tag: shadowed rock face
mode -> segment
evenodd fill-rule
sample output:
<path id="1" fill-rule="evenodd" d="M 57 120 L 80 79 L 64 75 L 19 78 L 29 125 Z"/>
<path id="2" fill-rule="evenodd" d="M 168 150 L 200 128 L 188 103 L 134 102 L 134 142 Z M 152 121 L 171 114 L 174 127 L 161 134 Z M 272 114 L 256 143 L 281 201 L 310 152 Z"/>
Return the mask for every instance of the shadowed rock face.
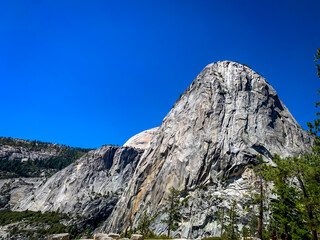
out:
<path id="1" fill-rule="evenodd" d="M 252 162 L 257 155 L 262 155 L 265 161 L 272 162 L 272 155 L 276 153 L 283 157 L 295 155 L 310 151 L 312 143 L 312 137 L 302 129 L 279 98 L 275 91 L 264 78 L 246 66 L 231 61 L 221 61 L 207 66 L 197 77 L 176 103 L 152 138 L 149 147 L 145 150 L 133 177 L 113 212 L 102 228 L 108 231 L 122 232 L 131 223 L 136 226 L 143 211 L 147 210 L 152 214 L 163 207 L 164 199 L 168 190 L 172 186 L 181 190 L 194 191 L 201 185 L 205 183 L 210 185 L 213 191 L 220 179 L 227 177 L 241 180 L 246 165 Z M 208 225 L 200 221 L 208 218 L 204 216 L 192 223 L 200 228 L 204 228 Z M 157 234 L 166 231 L 160 227 L 153 227 Z"/>
<path id="2" fill-rule="evenodd" d="M 13 207 L 14 210 L 50 211 L 56 211 L 86 216 L 90 216 L 99 219 L 105 219 L 112 210 L 124 188 L 132 176 L 143 151 L 127 147 L 104 146 L 96 150 L 91 151 L 72 164 L 57 173 L 50 178 L 41 186 L 27 196 Z"/>
<path id="3" fill-rule="evenodd" d="M 14 179 L 1 179 L 0 182 L 0 210 L 5 209 L 10 209 L 13 207 L 25 198 L 31 192 L 36 190 L 39 186 L 45 182 L 45 178 L 16 178 Z"/>

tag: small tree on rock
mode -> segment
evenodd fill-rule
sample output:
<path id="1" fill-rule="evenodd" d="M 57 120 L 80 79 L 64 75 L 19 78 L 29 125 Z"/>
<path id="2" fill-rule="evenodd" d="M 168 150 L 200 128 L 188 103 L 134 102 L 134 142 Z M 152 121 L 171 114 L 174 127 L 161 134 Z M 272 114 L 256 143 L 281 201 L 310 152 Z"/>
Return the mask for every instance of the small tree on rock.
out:
<path id="1" fill-rule="evenodd" d="M 222 239 L 225 240 L 238 240 L 239 238 L 238 219 L 238 211 L 236 207 L 237 203 L 235 200 L 234 200 L 228 214 L 228 218 L 227 216 L 225 227 L 224 226 L 225 231 L 222 236 Z"/>
<path id="2" fill-rule="evenodd" d="M 168 228 L 168 237 L 170 237 L 170 234 L 171 230 L 177 230 L 179 226 L 178 223 L 179 223 L 181 219 L 181 215 L 180 211 L 181 209 L 180 196 L 180 191 L 172 187 L 170 188 L 170 192 L 168 196 L 165 200 L 167 205 L 164 211 L 163 212 L 168 214 L 167 218 L 160 221 L 167 224 Z"/>
<path id="3" fill-rule="evenodd" d="M 148 215 L 147 211 L 144 211 L 144 212 L 141 218 L 138 226 L 137 229 L 144 237 L 148 236 L 151 231 L 150 230 L 150 225 L 153 219 Z"/>

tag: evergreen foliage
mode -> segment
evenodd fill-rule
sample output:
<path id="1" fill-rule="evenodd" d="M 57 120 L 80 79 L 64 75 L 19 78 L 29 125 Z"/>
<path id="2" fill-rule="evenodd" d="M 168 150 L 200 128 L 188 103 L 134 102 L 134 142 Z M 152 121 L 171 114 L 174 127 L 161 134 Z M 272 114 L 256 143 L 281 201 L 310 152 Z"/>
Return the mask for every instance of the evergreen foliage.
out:
<path id="1" fill-rule="evenodd" d="M 248 225 L 249 230 L 248 228 L 249 234 L 251 236 L 256 236 L 257 234 L 258 221 L 258 217 L 254 211 L 252 211 Z"/>
<path id="2" fill-rule="evenodd" d="M 320 119 L 316 119 L 313 123 L 307 123 L 310 131 L 315 135 L 315 139 L 312 153 L 304 155 L 300 157 L 292 157 L 283 159 L 275 154 L 273 161 L 277 164 L 276 168 L 269 167 L 267 173 L 267 177 L 274 182 L 274 192 L 278 197 L 272 204 L 272 219 L 277 223 L 279 230 L 291 234 L 294 239 L 310 239 L 317 240 L 320 227 L 320 139 L 317 135 L 320 129 Z M 315 63 L 320 59 L 320 47 L 315 55 Z M 320 79 L 320 65 L 317 63 L 317 73 Z M 320 107 L 320 102 L 317 102 L 315 106 Z M 317 115 L 320 115 L 318 111 Z"/>
<path id="3" fill-rule="evenodd" d="M 315 55 L 315 60 L 313 61 L 317 62 L 318 62 L 318 61 L 320 58 L 320 47 L 319 49 L 318 47 L 317 52 Z M 316 65 L 317 69 L 317 73 L 319 78 L 320 78 L 320 65 L 318 64 Z"/>
<path id="4" fill-rule="evenodd" d="M 56 144 L 35 140 L 31 141 L 27 140 L 17 139 L 9 137 L 0 137 L 0 145 L 5 145 L 15 147 L 21 147 L 29 149 L 31 151 L 40 151 L 44 150 L 44 149 L 48 151 L 53 150 L 58 151 L 62 151 L 62 152 L 69 149 L 74 150 L 81 152 L 87 152 L 93 149 L 87 149 L 75 147 L 72 147 L 64 145 Z"/>
<path id="5" fill-rule="evenodd" d="M 308 122 L 307 124 L 309 128 L 309 131 L 316 135 L 320 130 L 320 119 L 317 119 L 312 122 L 314 123 Z M 320 58 L 320 48 L 318 48 L 317 53 L 315 55 L 315 60 L 313 60 L 317 63 Z M 320 65 L 318 64 L 316 65 L 317 69 L 317 74 L 320 79 Z M 320 105 L 320 101 L 316 103 L 315 106 L 317 109 Z M 319 116 L 320 114 L 320 112 L 317 112 L 316 115 Z M 318 92 L 320 95 L 320 90 Z"/>
<path id="6" fill-rule="evenodd" d="M 222 235 L 222 239 L 225 240 L 238 240 L 240 236 L 239 234 L 238 223 L 238 211 L 236 206 L 237 204 L 238 203 L 234 200 L 230 209 L 227 216 L 224 228 L 225 230 L 223 234 Z"/>
<path id="7" fill-rule="evenodd" d="M 143 215 L 142 216 L 138 225 L 137 230 L 145 237 L 149 235 L 151 231 L 150 229 L 150 225 L 153 219 L 148 215 L 147 211 L 144 211 Z"/>
<path id="8" fill-rule="evenodd" d="M 267 164 L 263 162 L 262 156 L 260 154 L 256 159 L 256 166 L 252 167 L 258 179 L 258 188 L 256 189 L 258 193 L 254 195 L 254 203 L 259 205 L 258 206 L 259 212 L 258 216 L 257 235 L 258 238 L 263 239 L 264 223 L 264 218 L 263 220 L 264 213 L 266 209 L 266 205 L 265 203 L 267 199 L 267 187 L 266 174 L 268 170 Z"/>
<path id="9" fill-rule="evenodd" d="M 76 226 L 68 226 L 62 223 L 70 220 L 69 215 L 61 213 L 53 212 L 47 212 L 43 213 L 30 211 L 14 212 L 10 210 L 4 210 L 0 212 L 0 226 L 8 225 L 9 224 L 13 224 L 13 227 L 9 227 L 11 236 L 19 234 L 26 236 L 30 239 L 45 239 L 47 235 L 62 233 L 70 233 L 72 238 L 76 237 L 80 233 Z M 21 224 L 26 224 L 30 227 L 24 228 L 23 229 Z"/>
<path id="10" fill-rule="evenodd" d="M 167 218 L 166 219 L 162 219 L 161 222 L 166 223 L 168 227 L 168 237 L 170 237 L 170 234 L 171 230 L 175 230 L 178 229 L 180 220 L 181 220 L 181 216 L 180 209 L 181 211 L 180 195 L 180 191 L 172 187 L 170 188 L 170 192 L 168 196 L 165 200 L 167 205 L 164 211 L 163 212 L 168 214 Z"/>
<path id="11" fill-rule="evenodd" d="M 315 145 L 313 148 L 313 152 L 300 157 L 293 157 L 283 159 L 276 155 L 275 154 L 274 161 L 277 165 L 276 169 L 271 167 L 268 173 L 274 184 L 274 191 L 278 196 L 277 200 L 272 203 L 272 216 L 279 224 L 282 230 L 286 232 L 290 232 L 294 239 L 317 239 L 317 231 L 319 231 L 320 215 L 320 141 L 315 139 Z"/>
<path id="12" fill-rule="evenodd" d="M 92 149 L 75 148 L 62 145 L 48 143 L 37 141 L 29 141 L 17 139 L 10 138 L 0 137 L 0 145 L 5 145 L 15 147 L 21 147 L 26 149 L 31 152 L 32 151 L 46 151 L 50 152 L 54 151 L 58 154 L 56 156 L 41 160 L 37 159 L 33 160 L 22 161 L 22 159 L 18 159 L 10 160 L 6 158 L 0 158 L 0 179 L 23 177 L 39 177 L 43 174 L 49 176 L 58 171 L 66 167 Z"/>

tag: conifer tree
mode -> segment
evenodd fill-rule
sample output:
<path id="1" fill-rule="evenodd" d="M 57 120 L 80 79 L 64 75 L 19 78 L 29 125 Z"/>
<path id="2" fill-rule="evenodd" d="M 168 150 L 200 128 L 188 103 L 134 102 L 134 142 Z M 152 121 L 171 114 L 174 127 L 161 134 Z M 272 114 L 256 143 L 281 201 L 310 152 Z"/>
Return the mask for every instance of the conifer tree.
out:
<path id="1" fill-rule="evenodd" d="M 317 135 L 320 130 L 320 119 L 316 119 L 313 123 L 307 123 L 310 132 L 314 134 L 315 138 L 312 153 L 304 155 L 300 157 L 294 157 L 283 159 L 278 156 L 274 156 L 274 161 L 277 165 L 277 168 L 272 168 L 268 171 L 275 186 L 275 192 L 278 196 L 278 200 L 273 203 L 273 218 L 284 226 L 285 230 L 288 231 L 290 227 L 294 226 L 294 231 L 302 239 L 308 239 L 308 232 L 305 230 L 303 222 L 308 224 L 313 240 L 317 240 L 318 238 L 317 234 L 319 230 L 320 216 L 320 137 Z M 315 63 L 320 59 L 320 49 L 319 47 L 315 56 Z M 320 79 L 320 65 L 317 63 L 317 73 Z M 320 102 L 317 102 L 315 106 L 320 107 Z M 320 115 L 318 111 L 317 115 Z"/>
<path id="2" fill-rule="evenodd" d="M 238 219 L 238 211 L 236 206 L 237 204 L 236 200 L 234 200 L 230 209 L 229 208 L 228 216 L 226 220 L 225 229 L 225 231 L 222 236 L 222 239 L 227 240 L 238 240 L 239 238 Z"/>
<path id="3" fill-rule="evenodd" d="M 181 210 L 180 195 L 180 191 L 172 187 L 170 188 L 170 192 L 168 196 L 165 200 L 166 200 L 167 205 L 164 211 L 164 213 L 167 213 L 168 215 L 166 219 L 161 220 L 161 222 L 166 223 L 168 227 L 168 237 L 170 237 L 170 234 L 171 230 L 175 230 L 178 229 L 178 223 L 179 223 L 181 219 L 181 215 L 180 210 Z"/>
<path id="4" fill-rule="evenodd" d="M 144 237 L 148 236 L 148 235 L 150 232 L 150 225 L 153 219 L 148 215 L 147 211 L 144 211 L 144 212 L 142 216 L 138 225 L 137 229 Z"/>
<path id="5" fill-rule="evenodd" d="M 320 48 L 318 48 L 317 53 L 315 55 L 315 60 L 313 61 L 317 62 L 320 58 Z M 318 64 L 316 65 L 317 69 L 317 73 L 319 78 L 320 78 L 320 65 Z"/>
<path id="6" fill-rule="evenodd" d="M 225 218 L 225 208 L 223 207 L 221 207 L 218 212 L 217 216 L 217 220 L 220 224 L 220 237 L 224 236 L 223 235 L 224 228 Z"/>
<path id="7" fill-rule="evenodd" d="M 253 167 L 254 172 L 258 179 L 257 183 L 258 183 L 257 189 L 254 189 L 259 193 L 254 195 L 254 200 L 253 202 L 258 205 L 259 212 L 258 216 L 257 231 L 257 237 L 261 239 L 263 239 L 263 235 L 264 221 L 263 219 L 265 208 L 266 210 L 265 203 L 267 192 L 267 184 L 266 175 L 269 168 L 268 167 L 266 163 L 264 163 L 261 155 L 256 156 L 256 166 Z"/>
<path id="8" fill-rule="evenodd" d="M 277 165 L 277 167 L 269 170 L 270 177 L 273 181 L 275 188 L 275 192 L 278 196 L 278 200 L 273 203 L 273 217 L 283 226 L 285 231 L 294 231 L 294 234 L 301 238 L 308 239 L 310 235 L 306 231 L 303 222 L 306 222 L 309 227 L 313 240 L 318 240 L 317 233 L 319 228 L 320 216 L 320 149 L 319 140 L 315 140 L 315 145 L 313 148 L 313 152 L 300 157 L 294 157 L 283 159 L 276 155 L 275 154 L 274 161 Z"/>
<path id="9" fill-rule="evenodd" d="M 309 128 L 309 131 L 315 134 L 316 136 L 320 129 L 320 119 L 315 119 L 313 123 L 309 122 L 307 124 Z M 313 60 L 317 63 L 320 58 L 320 48 L 318 48 L 317 53 L 315 55 L 315 60 Z M 317 70 L 317 74 L 320 79 L 320 65 L 318 64 L 316 64 Z M 315 106 L 317 109 L 320 105 L 320 101 L 316 103 Z M 316 115 L 320 116 L 320 112 L 317 112 Z M 320 90 L 318 92 L 320 95 Z"/>

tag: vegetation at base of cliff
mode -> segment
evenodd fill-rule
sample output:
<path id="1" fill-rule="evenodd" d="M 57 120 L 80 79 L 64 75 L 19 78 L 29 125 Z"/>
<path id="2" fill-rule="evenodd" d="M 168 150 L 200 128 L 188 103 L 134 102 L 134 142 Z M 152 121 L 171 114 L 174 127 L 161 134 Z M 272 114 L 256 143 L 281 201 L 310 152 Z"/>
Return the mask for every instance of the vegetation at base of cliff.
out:
<path id="1" fill-rule="evenodd" d="M 167 236 L 170 237 L 170 231 L 173 230 L 177 230 L 179 226 L 179 223 L 181 219 L 181 207 L 180 198 L 181 192 L 176 189 L 172 187 L 168 190 L 170 191 L 169 195 L 165 199 L 166 203 L 166 207 L 163 212 L 168 214 L 167 218 L 160 220 L 164 223 L 167 224 L 168 232 Z"/>
<path id="2" fill-rule="evenodd" d="M 273 160 L 277 164 L 276 168 L 268 166 L 269 170 L 266 173 L 267 178 L 273 182 L 274 186 L 273 192 L 279 197 L 271 203 L 272 219 L 275 223 L 273 227 L 276 231 L 290 233 L 294 239 L 318 239 L 317 234 L 320 229 L 320 140 L 316 138 L 312 153 L 297 157 L 281 158 L 276 155 Z"/>
<path id="3" fill-rule="evenodd" d="M 81 157 L 86 153 L 92 149 L 73 148 L 68 146 L 49 143 L 38 141 L 29 141 L 17 139 L 10 138 L 0 137 L 0 145 L 3 145 L 15 147 L 21 147 L 26 149 L 31 152 L 43 151 L 52 152 L 56 152 L 56 156 L 51 157 L 46 159 L 38 160 L 39 159 L 23 161 L 19 159 L 10 160 L 6 158 L 1 158 L 0 171 L 0 179 L 23 177 L 39 177 L 43 175 L 47 177 L 64 168 L 69 165 L 73 162 Z"/>
<path id="4" fill-rule="evenodd" d="M 45 212 L 45 213 L 30 211 L 26 211 L 16 212 L 9 210 L 2 210 L 4 211 L 0 211 L 0 226 L 6 225 L 12 223 L 19 222 L 23 220 L 30 223 L 49 223 L 47 224 L 54 223 L 60 223 L 60 220 L 70 220 L 70 218 L 68 214 L 52 212 Z"/>
<path id="5" fill-rule="evenodd" d="M 30 239 L 43 239 L 47 236 L 52 234 L 65 233 L 70 233 L 71 237 L 75 237 L 79 234 L 78 230 L 76 226 L 67 226 L 61 222 L 66 222 L 71 219 L 68 214 L 53 212 L 45 212 L 45 213 L 29 211 L 15 212 L 9 210 L 0 211 L 0 226 L 2 226 L 10 224 L 9 229 L 10 236 L 19 235 L 27 236 Z"/>
<path id="6" fill-rule="evenodd" d="M 152 216 L 145 210 L 141 217 L 137 228 L 125 233 L 120 236 L 125 237 L 131 237 L 131 234 L 135 233 L 142 234 L 145 239 L 173 239 L 170 235 L 170 230 L 177 230 L 181 219 L 181 210 L 182 204 L 180 201 L 181 191 L 179 191 L 172 186 L 168 195 L 165 199 L 166 205 L 165 209 L 160 213 L 160 212 Z M 168 215 L 167 218 L 161 220 L 161 222 L 166 224 L 168 229 L 168 235 L 163 234 L 159 236 L 152 232 L 150 228 L 151 223 L 157 218 L 157 216 L 162 213 L 166 213 Z"/>

